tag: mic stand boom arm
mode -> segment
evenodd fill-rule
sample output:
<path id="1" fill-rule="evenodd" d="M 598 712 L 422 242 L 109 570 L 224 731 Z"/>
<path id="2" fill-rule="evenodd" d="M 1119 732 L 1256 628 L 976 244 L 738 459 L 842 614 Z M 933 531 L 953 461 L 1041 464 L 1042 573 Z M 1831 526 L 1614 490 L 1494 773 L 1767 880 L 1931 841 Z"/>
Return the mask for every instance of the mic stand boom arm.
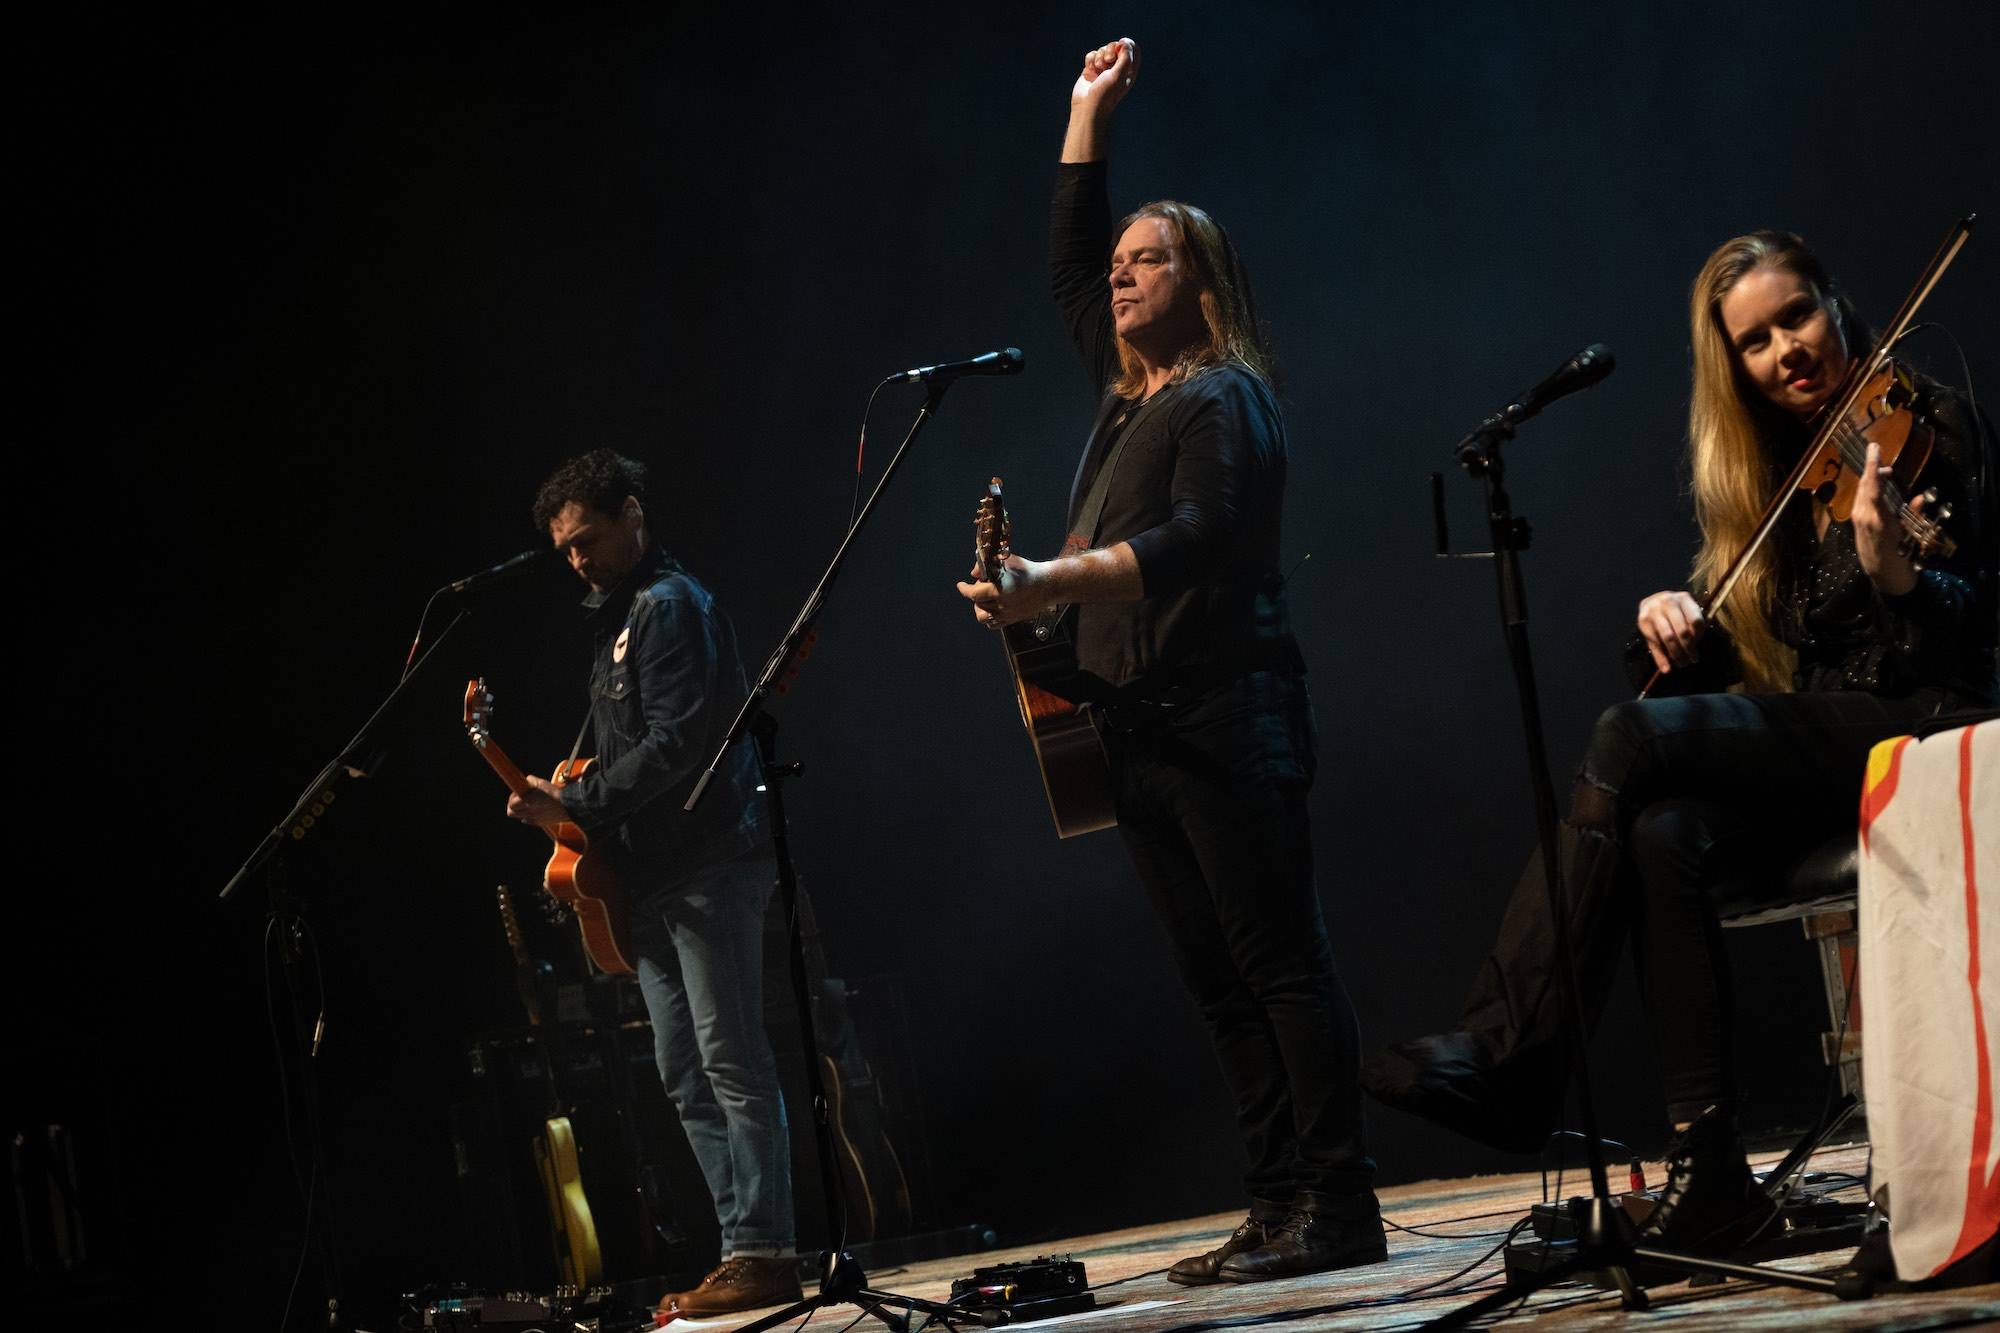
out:
<path id="1" fill-rule="evenodd" d="M 217 896 L 224 901 L 234 895 L 246 879 L 267 862 L 280 849 L 288 837 L 298 839 L 314 826 L 341 779 L 366 776 L 367 766 L 362 758 L 376 729 L 405 694 L 410 685 L 420 678 L 439 648 L 468 613 L 461 609 L 436 637 L 358 731 L 306 788 L 287 815 L 270 831 Z"/>

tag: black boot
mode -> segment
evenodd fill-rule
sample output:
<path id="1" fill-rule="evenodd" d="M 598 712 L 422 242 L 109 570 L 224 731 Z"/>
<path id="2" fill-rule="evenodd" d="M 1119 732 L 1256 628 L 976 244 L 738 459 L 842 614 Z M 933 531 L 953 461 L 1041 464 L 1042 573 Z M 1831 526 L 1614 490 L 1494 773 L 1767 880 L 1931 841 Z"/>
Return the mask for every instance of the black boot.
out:
<path id="1" fill-rule="evenodd" d="M 1250 1282 L 1297 1276 L 1381 1262 L 1388 1256 L 1378 1205 L 1372 1192 L 1349 1195 L 1327 1195 L 1302 1191 L 1285 1221 L 1271 1230 L 1265 1244 L 1239 1252 L 1220 1265 L 1215 1276 L 1227 1282 Z"/>
<path id="2" fill-rule="evenodd" d="M 1220 1246 L 1206 1253 L 1181 1259 L 1172 1265 L 1167 1272 L 1168 1280 L 1180 1285 L 1210 1285 L 1219 1281 L 1217 1273 L 1224 1263 L 1236 1255 L 1263 1245 L 1275 1229 L 1276 1223 L 1267 1224 L 1253 1215 L 1246 1218 Z"/>
<path id="3" fill-rule="evenodd" d="M 1558 1046 L 1540 1045 L 1517 1051 L 1504 1060 L 1494 1058 L 1489 1043 L 1464 1032 L 1450 1032 L 1398 1043 L 1384 1049 L 1366 1063 L 1361 1072 L 1362 1087 L 1378 1101 L 1394 1109 L 1423 1118 L 1473 1140 L 1508 1152 L 1526 1153 L 1540 1150 L 1559 1120 L 1569 1070 Z"/>
<path id="4" fill-rule="evenodd" d="M 1768 1225 L 1777 1207 L 1755 1182 L 1732 1113 L 1711 1106 L 1689 1126 L 1667 1150 L 1668 1178 L 1657 1205 L 1640 1229 L 1640 1243 L 1697 1256 L 1720 1257 L 1739 1249 Z"/>

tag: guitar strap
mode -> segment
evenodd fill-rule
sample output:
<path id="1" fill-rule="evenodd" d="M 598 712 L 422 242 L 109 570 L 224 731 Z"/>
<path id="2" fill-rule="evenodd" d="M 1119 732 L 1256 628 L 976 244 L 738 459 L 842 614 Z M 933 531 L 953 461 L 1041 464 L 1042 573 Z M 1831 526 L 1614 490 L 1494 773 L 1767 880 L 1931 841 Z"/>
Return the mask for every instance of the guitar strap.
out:
<path id="1" fill-rule="evenodd" d="M 1096 544 L 1103 511 L 1118 462 L 1127 444 L 1138 432 L 1140 426 L 1165 400 L 1173 396 L 1179 385 L 1169 385 L 1133 410 L 1128 409 L 1129 416 L 1119 425 L 1113 426 L 1120 433 L 1104 459 L 1078 512 L 1078 519 L 1064 547 L 1064 555 L 1093 548 Z"/>
<path id="2" fill-rule="evenodd" d="M 585 737 L 589 734 L 598 690 L 593 686 L 588 707 L 563 771 L 573 773 L 574 767 L 580 754 Z"/>
<path id="3" fill-rule="evenodd" d="M 592 718 L 591 711 L 587 709 L 585 717 L 577 735 L 564 769 L 565 772 L 573 773 L 585 737 L 589 732 Z M 594 707 L 594 695 L 592 701 Z"/>

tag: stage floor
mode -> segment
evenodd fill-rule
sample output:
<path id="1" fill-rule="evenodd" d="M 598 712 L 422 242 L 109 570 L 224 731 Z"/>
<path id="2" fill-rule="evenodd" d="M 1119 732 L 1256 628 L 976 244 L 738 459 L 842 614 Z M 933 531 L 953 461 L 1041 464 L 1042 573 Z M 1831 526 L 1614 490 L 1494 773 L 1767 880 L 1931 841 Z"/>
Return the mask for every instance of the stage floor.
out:
<path id="1" fill-rule="evenodd" d="M 1225 1214 L 1071 1239 L 1030 1248 L 996 1250 L 869 1273 L 875 1288 L 941 1301 L 948 1297 L 951 1280 L 981 1266 L 1051 1254 L 1084 1261 L 1100 1307 L 1094 1312 L 1039 1322 L 1036 1327 L 1075 1325 L 1078 1333 L 1164 1333 L 1198 1326 L 1203 1332 L 1235 1326 L 1361 1329 L 1414 1328 L 1498 1287 L 1502 1273 L 1497 1247 L 1505 1231 L 1542 1197 L 1540 1176 L 1534 1173 L 1409 1184 L 1383 1191 L 1384 1215 L 1394 1223 L 1456 1238 L 1390 1230 L 1387 1264 L 1273 1283 L 1184 1288 L 1165 1281 L 1164 1269 L 1182 1255 L 1211 1248 L 1240 1221 L 1241 1214 Z M 1807 1292 L 1730 1281 L 1692 1290 L 1684 1283 L 1654 1289 L 1652 1315 L 1621 1311 L 1616 1293 L 1576 1284 L 1538 1293 L 1505 1321 L 1511 1327 L 1586 1329 L 1656 1321 L 1681 1333 L 1752 1329 L 1946 1329 L 2000 1324 L 2000 1284 L 1932 1294 L 1894 1294 L 1852 1303 Z M 1861 1173 L 1866 1165 L 1864 1147 L 1823 1150 L 1811 1164 L 1812 1171 Z M 1838 1267 L 1851 1251 L 1842 1250 L 1781 1260 L 1780 1267 L 1820 1273 Z M 855 1316 L 854 1307 L 836 1305 L 814 1316 L 813 1329 L 837 1333 Z M 675 1331 L 726 1330 L 755 1318 L 755 1314 L 725 1319 L 674 1322 Z M 1649 1182 L 1663 1179 L 1658 1163 L 1646 1166 Z M 1564 1194 L 1579 1192 L 1573 1171 L 1565 1180 Z M 1777 1160 L 1773 1154 L 1755 1159 L 1760 1169 Z M 1836 1197 L 1860 1200 L 1857 1186 Z M 882 1327 L 869 1319 L 856 1332 Z"/>

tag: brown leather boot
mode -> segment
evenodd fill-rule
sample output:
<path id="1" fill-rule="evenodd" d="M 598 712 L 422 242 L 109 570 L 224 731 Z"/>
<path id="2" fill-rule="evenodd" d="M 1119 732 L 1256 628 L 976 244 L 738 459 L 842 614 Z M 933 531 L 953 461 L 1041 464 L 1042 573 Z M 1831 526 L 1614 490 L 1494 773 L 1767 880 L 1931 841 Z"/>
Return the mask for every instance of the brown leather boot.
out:
<path id="1" fill-rule="evenodd" d="M 1238 1253 L 1263 1245 L 1268 1237 L 1268 1226 L 1253 1216 L 1245 1219 L 1220 1246 L 1206 1253 L 1181 1259 L 1172 1265 L 1167 1273 L 1168 1280 L 1180 1285 L 1210 1285 L 1220 1281 L 1216 1273 L 1226 1261 Z"/>
<path id="2" fill-rule="evenodd" d="M 697 1318 L 787 1304 L 803 1298 L 797 1271 L 798 1261 L 793 1257 L 766 1258 L 739 1256 L 724 1260 L 693 1289 L 672 1295 L 673 1309 L 683 1316 Z"/>
<path id="3" fill-rule="evenodd" d="M 1372 1192 L 1326 1195 L 1301 1190 L 1286 1221 L 1270 1229 L 1266 1242 L 1230 1258 L 1216 1271 L 1219 1281 L 1240 1283 L 1285 1278 L 1383 1262 L 1387 1258 L 1386 1243 L 1377 1202 Z"/>

